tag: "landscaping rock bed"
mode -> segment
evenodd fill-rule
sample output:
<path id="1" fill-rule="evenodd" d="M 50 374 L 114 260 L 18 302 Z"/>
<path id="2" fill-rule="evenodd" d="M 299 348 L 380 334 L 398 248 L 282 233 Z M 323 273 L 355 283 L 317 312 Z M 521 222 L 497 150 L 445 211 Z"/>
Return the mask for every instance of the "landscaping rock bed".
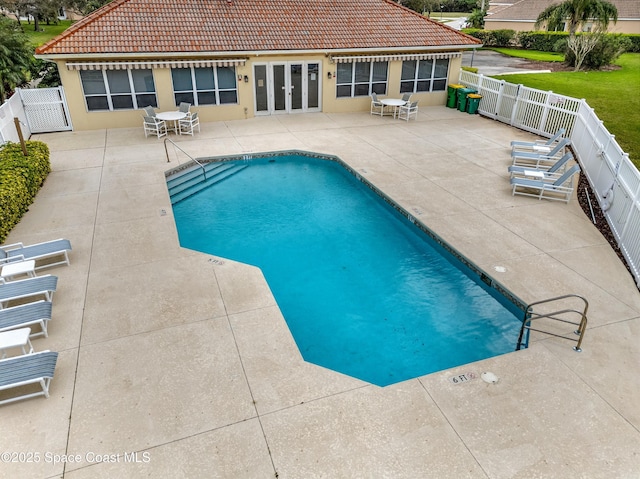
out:
<path id="1" fill-rule="evenodd" d="M 614 235 L 610 228 L 605 216 L 600 207 L 596 196 L 590 187 L 587 179 L 582 171 L 580 174 L 577 190 L 577 198 L 583 211 L 596 227 L 612 247 L 631 275 L 631 270 L 620 250 Z"/>

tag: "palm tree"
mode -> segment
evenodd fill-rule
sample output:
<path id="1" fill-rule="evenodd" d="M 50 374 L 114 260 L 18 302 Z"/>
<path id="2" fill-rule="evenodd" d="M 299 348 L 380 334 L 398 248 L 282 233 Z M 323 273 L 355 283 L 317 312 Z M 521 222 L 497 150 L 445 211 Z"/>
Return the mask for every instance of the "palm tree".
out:
<path id="1" fill-rule="evenodd" d="M 536 21 L 535 28 L 537 29 L 545 22 L 548 30 L 556 30 L 564 24 L 567 23 L 570 36 L 575 34 L 584 25 L 592 22 L 597 29 L 603 31 L 607 29 L 610 21 L 617 22 L 618 15 L 617 8 L 612 4 L 605 0 L 567 0 L 559 4 L 552 4 L 539 14 Z"/>
<path id="2" fill-rule="evenodd" d="M 539 28 L 541 24 L 546 23 L 548 30 L 554 30 L 563 29 L 564 24 L 568 24 L 569 36 L 567 42 L 567 49 L 574 54 L 574 69 L 578 71 L 587 55 L 601 42 L 610 22 L 617 22 L 618 15 L 617 8 L 607 0 L 567 0 L 562 3 L 550 5 L 537 17 L 535 28 Z M 592 27 L 589 32 L 577 35 L 577 31 L 582 31 L 586 23 L 592 23 Z"/>
<path id="3" fill-rule="evenodd" d="M 486 12 L 485 10 L 478 9 L 474 9 L 471 13 L 466 20 L 466 24 L 467 28 L 475 28 L 480 29 L 484 28 L 484 24 L 485 20 Z"/>
<path id="4" fill-rule="evenodd" d="M 12 89 L 26 81 L 26 75 L 33 57 L 33 48 L 29 42 L 28 37 L 24 34 L 20 25 L 6 17 L 0 15 L 0 104 L 4 102 L 7 89 Z"/>

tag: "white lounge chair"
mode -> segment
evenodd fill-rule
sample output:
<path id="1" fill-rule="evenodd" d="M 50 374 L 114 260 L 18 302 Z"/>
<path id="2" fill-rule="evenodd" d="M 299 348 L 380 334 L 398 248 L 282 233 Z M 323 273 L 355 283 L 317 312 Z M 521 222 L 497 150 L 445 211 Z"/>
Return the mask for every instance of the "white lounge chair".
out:
<path id="1" fill-rule="evenodd" d="M 535 172 L 539 178 L 549 179 L 550 178 L 556 178 L 564 172 L 569 161 L 573 159 L 573 153 L 569 152 L 550 166 L 543 165 L 539 167 L 528 165 L 512 165 L 507 168 L 512 177 L 517 176 L 536 176 L 527 173 Z"/>
<path id="2" fill-rule="evenodd" d="M 0 267 L 4 264 L 14 261 L 35 260 L 38 262 L 41 260 L 62 256 L 61 261 L 36 264 L 35 270 L 65 264 L 70 265 L 68 253 L 72 249 L 69 240 L 63 239 L 54 240 L 25 246 L 22 242 L 0 246 Z"/>
<path id="3" fill-rule="evenodd" d="M 40 331 L 33 332 L 29 335 L 32 338 L 41 336 L 48 337 L 48 332 L 47 327 L 52 315 L 52 305 L 51 301 L 45 301 L 41 300 L 3 309 L 0 309 L 0 332 L 38 325 L 40 326 Z"/>
<path id="4" fill-rule="evenodd" d="M 9 301 L 42 296 L 48 301 L 52 301 L 53 295 L 57 287 L 57 277 L 50 275 L 45 275 L 0 284 L 0 309 L 4 308 Z"/>
<path id="5" fill-rule="evenodd" d="M 554 181 L 534 180 L 525 178 L 515 177 L 511 179 L 512 195 L 520 195 L 536 197 L 539 199 L 545 198 L 545 199 L 569 202 L 573 191 L 573 176 L 580 171 L 579 165 L 575 165 Z"/>
<path id="6" fill-rule="evenodd" d="M 519 141 L 517 140 L 511 141 L 511 145 L 512 151 L 517 150 L 533 151 L 548 148 L 549 152 L 553 147 L 555 143 L 561 140 L 565 132 L 565 128 L 560 128 L 552 137 L 547 140 L 523 141 Z"/>
<path id="7" fill-rule="evenodd" d="M 533 166 L 537 168 L 549 167 L 566 154 L 565 148 L 569 143 L 569 139 L 564 139 L 556 145 L 550 152 L 542 154 L 543 153 L 527 152 L 516 152 L 512 153 L 512 164 L 522 166 Z"/>
<path id="8" fill-rule="evenodd" d="M 2 400 L 0 400 L 0 405 L 34 397 L 41 396 L 49 397 L 49 386 L 54 374 L 58 353 L 49 351 L 40 352 L 18 356 L 0 360 L 0 391 L 7 390 L 13 388 L 20 388 L 20 395 Z M 31 392 L 26 392 L 24 387 L 39 383 L 41 391 Z"/>

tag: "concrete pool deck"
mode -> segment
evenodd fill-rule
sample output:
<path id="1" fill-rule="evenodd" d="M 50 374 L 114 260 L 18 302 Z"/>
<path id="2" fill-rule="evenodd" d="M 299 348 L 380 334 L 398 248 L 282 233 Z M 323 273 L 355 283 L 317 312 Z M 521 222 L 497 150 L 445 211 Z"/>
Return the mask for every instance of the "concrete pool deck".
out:
<path id="1" fill-rule="evenodd" d="M 48 399 L 36 398 L 0 407 L 1 478 L 80 478 L 122 477 L 293 478 L 632 478 L 640 471 L 640 351 L 640 295 L 630 274 L 574 200 L 568 205 L 511 195 L 508 179 L 509 140 L 533 136 L 487 119 L 441 107 L 421 107 L 417 121 L 406 122 L 362 113 L 289 115 L 202 124 L 202 131 L 193 138 L 169 136 L 192 157 L 297 149 L 337 155 L 527 303 L 573 292 L 589 300 L 589 324 L 581 354 L 572 350 L 573 342 L 539 335 L 528 349 L 380 388 L 303 361 L 259 269 L 179 247 L 163 173 L 188 158 L 168 144 L 172 163 L 167 163 L 162 139 L 144 137 L 142 128 L 68 132 L 32 136 L 50 145 L 52 171 L 31 208 L 5 241 L 29 243 L 62 237 L 72 240 L 71 265 L 44 270 L 59 277 L 48 338 L 33 339 L 34 349 L 60 352 Z M 485 383 L 479 375 L 489 370 L 499 378 L 498 383 Z M 451 377 L 472 372 L 476 378 L 453 384 Z"/>

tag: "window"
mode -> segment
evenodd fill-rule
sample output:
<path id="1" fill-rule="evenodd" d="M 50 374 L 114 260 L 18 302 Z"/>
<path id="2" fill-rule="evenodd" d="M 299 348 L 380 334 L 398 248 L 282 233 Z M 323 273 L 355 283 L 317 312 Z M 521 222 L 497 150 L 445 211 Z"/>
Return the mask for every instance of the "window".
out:
<path id="1" fill-rule="evenodd" d="M 175 102 L 177 107 L 182 101 L 195 105 L 205 105 L 234 104 L 238 102 L 237 95 L 236 73 L 234 67 L 218 67 L 192 68 L 172 68 L 172 76 Z"/>
<path id="2" fill-rule="evenodd" d="M 388 62 L 357 62 L 353 63 L 338 63 L 337 68 L 337 83 L 336 97 L 344 97 L 369 96 L 371 93 L 386 94 L 387 88 L 387 80 Z"/>
<path id="3" fill-rule="evenodd" d="M 421 60 L 403 61 L 402 68 L 400 93 L 411 92 L 409 93 L 441 91 L 445 90 L 448 76 L 449 60 L 447 59 Z"/>
<path id="4" fill-rule="evenodd" d="M 152 70 L 148 69 L 140 69 L 138 70 L 81 70 L 80 74 L 83 90 L 88 111 L 134 109 L 150 106 L 157 107 L 157 100 Z"/>

